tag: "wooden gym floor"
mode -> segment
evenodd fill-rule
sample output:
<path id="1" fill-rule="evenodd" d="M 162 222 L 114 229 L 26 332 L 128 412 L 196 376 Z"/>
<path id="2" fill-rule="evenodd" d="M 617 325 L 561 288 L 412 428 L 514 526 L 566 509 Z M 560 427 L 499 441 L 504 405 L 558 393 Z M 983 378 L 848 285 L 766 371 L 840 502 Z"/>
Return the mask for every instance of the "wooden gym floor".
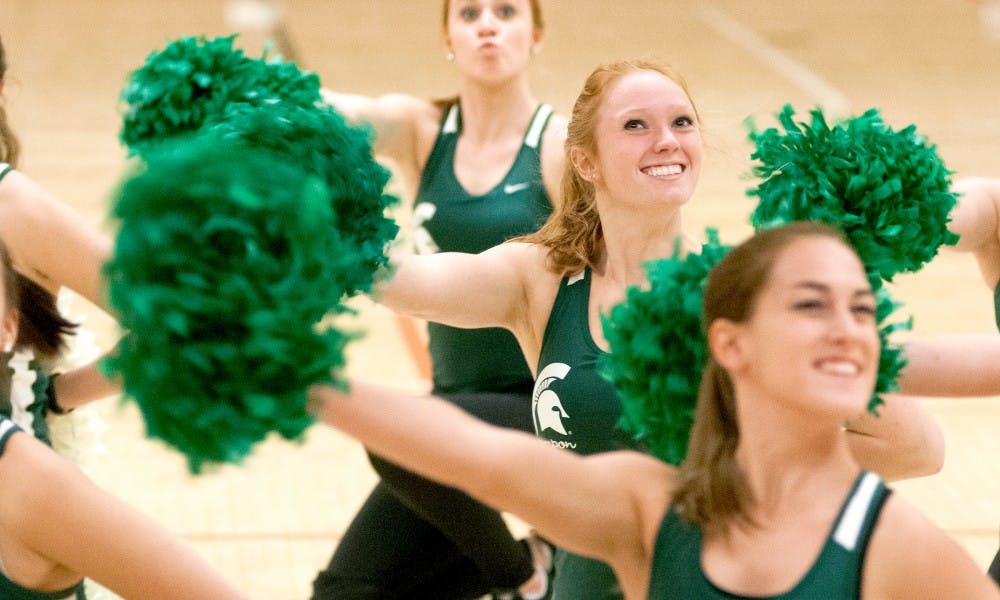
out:
<path id="1" fill-rule="evenodd" d="M 752 204 L 744 195 L 749 158 L 742 120 L 752 114 L 763 125 L 786 102 L 803 112 L 822 104 L 829 114 L 849 115 L 877 106 L 892 126 L 917 125 L 958 175 L 1000 175 L 1000 5 L 992 0 L 931 0 L 907 2 L 753 0 L 655 1 L 550 0 L 544 3 L 548 25 L 545 47 L 531 68 L 537 97 L 567 112 L 586 74 L 599 62 L 629 56 L 655 56 L 671 63 L 686 76 L 705 122 L 709 156 L 686 224 L 692 233 L 716 225 L 726 241 L 739 241 L 749 230 L 746 219 Z M 145 439 L 135 408 L 110 398 L 99 407 L 109 427 L 102 438 L 107 449 L 92 471 L 95 480 L 183 536 L 255 598 L 273 600 L 306 598 L 315 572 L 324 564 L 374 480 L 358 444 L 322 427 L 314 427 L 300 446 L 277 440 L 263 444 L 245 464 L 191 479 L 179 455 Z M 120 120 L 116 99 L 127 72 L 139 66 L 148 54 L 179 35 L 226 35 L 247 24 L 226 19 L 236 0 L 176 0 L 168 3 L 137 0 L 3 0 L 0 4 L 0 31 L 12 65 L 5 94 L 13 123 L 24 144 L 23 171 L 106 229 L 107 199 L 123 169 L 125 155 L 116 138 Z M 320 75 L 328 88 L 370 94 L 403 91 L 423 96 L 441 96 L 455 92 L 455 78 L 439 39 L 440 5 L 436 0 L 380 0 L 376 2 L 285 0 L 281 21 L 270 31 L 246 28 L 240 43 L 256 56 L 266 38 L 277 37 L 284 52 Z M 1000 507 L 1000 398 L 925 401 L 948 436 L 947 464 L 941 474 L 895 487 L 959 540 L 985 569 L 997 547 Z M 991 298 L 968 255 L 946 254 L 917 275 L 900 278 L 896 293 L 916 319 L 916 334 L 995 331 Z M 364 304 L 361 323 L 368 335 L 351 349 L 350 374 L 420 390 L 426 385 L 412 363 L 389 312 Z M 106 347 L 114 341 L 115 329 L 109 318 L 86 306 L 87 324 Z"/>

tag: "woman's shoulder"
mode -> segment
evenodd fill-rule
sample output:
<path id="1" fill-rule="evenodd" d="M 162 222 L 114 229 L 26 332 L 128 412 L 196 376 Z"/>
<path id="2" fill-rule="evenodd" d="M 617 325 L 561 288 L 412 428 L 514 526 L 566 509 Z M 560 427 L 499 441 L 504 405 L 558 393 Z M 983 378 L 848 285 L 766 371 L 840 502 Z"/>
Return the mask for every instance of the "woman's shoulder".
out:
<path id="1" fill-rule="evenodd" d="M 886 500 L 875 527 L 866 552 L 863 587 L 873 592 L 874 597 L 912 597 L 916 598 L 961 597 L 997 597 L 977 595 L 970 590 L 987 590 L 989 583 L 986 576 L 975 564 L 968 552 L 954 539 L 898 494 L 892 494 Z"/>

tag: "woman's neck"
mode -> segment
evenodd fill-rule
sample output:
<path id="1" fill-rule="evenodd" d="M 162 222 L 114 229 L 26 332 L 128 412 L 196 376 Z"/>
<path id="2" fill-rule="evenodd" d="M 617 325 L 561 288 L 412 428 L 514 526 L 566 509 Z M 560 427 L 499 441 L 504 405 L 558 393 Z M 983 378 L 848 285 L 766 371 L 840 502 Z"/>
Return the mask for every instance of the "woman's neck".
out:
<path id="1" fill-rule="evenodd" d="M 639 211 L 633 207 L 625 207 L 619 210 L 601 210 L 601 217 L 604 247 L 598 262 L 597 272 L 602 276 L 623 286 L 640 284 L 647 279 L 643 265 L 646 261 L 673 256 L 678 241 L 682 251 L 690 251 L 696 247 L 683 231 L 680 208 L 670 211 L 658 206 L 655 211 Z"/>
<path id="2" fill-rule="evenodd" d="M 526 76 L 521 76 L 501 85 L 489 86 L 468 81 L 463 84 L 459 96 L 461 102 L 463 135 L 477 143 L 486 143 L 509 136 L 513 132 L 522 135 L 534 113 L 537 103 L 530 92 Z"/>
<path id="3" fill-rule="evenodd" d="M 837 492 L 850 485 L 860 469 L 851 454 L 843 428 L 824 417 L 811 414 L 791 414 L 788 410 L 773 419 L 775 411 L 767 411 L 767 401 L 744 402 L 747 412 L 753 411 L 754 415 L 740 414 L 740 437 L 737 458 L 755 503 L 752 512 L 759 518 L 764 520 L 779 515 L 788 508 L 821 494 L 833 494 L 834 499 L 840 497 Z M 782 434 L 789 431 L 796 432 L 794 436 Z"/>

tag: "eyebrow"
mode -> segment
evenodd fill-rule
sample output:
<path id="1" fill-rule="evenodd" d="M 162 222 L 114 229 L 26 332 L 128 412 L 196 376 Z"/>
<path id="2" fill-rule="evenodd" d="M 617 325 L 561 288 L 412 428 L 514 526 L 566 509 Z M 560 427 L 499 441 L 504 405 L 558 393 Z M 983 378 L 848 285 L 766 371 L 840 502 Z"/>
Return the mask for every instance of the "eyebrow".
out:
<path id="1" fill-rule="evenodd" d="M 804 288 L 826 293 L 830 293 L 830 288 L 828 285 L 821 283 L 807 280 L 795 284 L 792 288 Z M 869 288 L 865 287 L 866 288 L 858 288 L 854 291 L 853 296 L 858 297 L 858 296 L 873 297 L 875 296 L 874 292 Z"/>

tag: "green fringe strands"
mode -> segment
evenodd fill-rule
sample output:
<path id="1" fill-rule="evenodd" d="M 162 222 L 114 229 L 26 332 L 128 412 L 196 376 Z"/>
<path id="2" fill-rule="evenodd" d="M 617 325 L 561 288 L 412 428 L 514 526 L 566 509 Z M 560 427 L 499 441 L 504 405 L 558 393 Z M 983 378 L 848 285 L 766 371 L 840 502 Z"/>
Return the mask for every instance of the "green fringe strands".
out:
<path id="1" fill-rule="evenodd" d="M 326 104 L 304 107 L 293 102 L 273 101 L 260 106 L 243 103 L 232 104 L 226 109 L 223 119 L 207 131 L 226 139 L 233 139 L 274 151 L 323 179 L 330 194 L 335 222 L 341 235 L 358 246 L 354 255 L 367 270 L 360 270 L 358 274 L 374 272 L 378 268 L 387 266 L 385 247 L 399 232 L 396 223 L 385 215 L 385 210 L 397 202 L 397 198 L 383 193 L 390 176 L 389 172 L 372 158 L 371 133 L 370 129 L 350 126 L 337 111 Z M 369 275 L 349 286 L 347 292 L 370 291 L 371 279 Z"/>
<path id="2" fill-rule="evenodd" d="M 795 122 L 793 109 L 787 104 L 777 116 L 784 131 L 773 128 L 758 132 L 752 122 L 748 122 L 749 138 L 757 148 L 750 157 L 760 162 L 752 170 L 763 182 L 746 193 L 759 199 L 751 218 L 754 228 L 761 229 L 797 220 L 822 221 L 842 228 L 868 269 L 888 281 L 899 272 L 913 272 L 934 257 L 942 244 L 953 245 L 959 239 L 945 228 L 957 196 L 950 191 L 950 172 L 945 166 L 933 145 L 928 145 L 912 125 L 896 132 L 884 123 L 877 108 L 829 127 L 821 110 L 811 110 L 811 122 Z"/>
<path id="3" fill-rule="evenodd" d="M 892 343 L 890 339 L 892 335 L 899 331 L 908 331 L 912 329 L 912 317 L 904 321 L 890 321 L 893 314 L 903 305 L 893 299 L 880 278 L 876 275 L 869 273 L 869 280 L 876 298 L 876 316 L 880 345 L 880 357 L 874 395 L 867 408 L 870 413 L 878 415 L 878 407 L 884 403 L 882 395 L 899 389 L 897 382 L 898 376 L 907 363 L 901 347 Z"/>
<path id="4" fill-rule="evenodd" d="M 142 154 L 149 145 L 172 136 L 195 132 L 204 125 L 219 120 L 230 103 L 244 103 L 260 105 L 279 98 L 301 106 L 310 106 L 321 102 L 319 77 L 312 73 L 303 73 L 295 64 L 266 59 L 266 53 L 259 59 L 248 58 L 241 50 L 232 48 L 235 36 L 207 39 L 201 36 L 180 38 L 148 56 L 143 66 L 131 73 L 120 97 L 123 108 L 123 126 L 119 137 L 132 154 Z"/>
<path id="5" fill-rule="evenodd" d="M 685 456 L 701 377 L 707 356 L 707 346 L 701 323 L 703 286 L 708 273 L 728 252 L 731 247 L 720 244 L 716 230 L 709 230 L 700 254 L 679 255 L 646 263 L 649 286 L 642 288 L 633 285 L 627 290 L 625 299 L 602 318 L 603 331 L 611 350 L 602 358 L 601 374 L 617 388 L 624 412 L 618 425 L 643 443 L 652 454 L 671 464 L 679 464 Z"/>
<path id="6" fill-rule="evenodd" d="M 238 462 L 273 430 L 287 439 L 297 439 L 312 422 L 306 408 L 306 387 L 316 382 L 344 383 L 332 374 L 344 366 L 344 346 L 354 336 L 325 326 L 333 316 L 349 311 L 342 305 L 346 291 L 371 273 L 361 273 L 355 243 L 338 234 L 328 189 L 321 179 L 274 153 L 205 135 L 197 139 L 164 144 L 125 178 L 114 197 L 113 216 L 120 220 L 114 255 L 105 268 L 110 284 L 110 300 L 127 335 L 121 341 L 117 353 L 104 364 L 106 370 L 123 376 L 126 396 L 138 402 L 150 437 L 160 438 L 186 455 L 192 472 L 198 473 L 205 463 Z"/>

